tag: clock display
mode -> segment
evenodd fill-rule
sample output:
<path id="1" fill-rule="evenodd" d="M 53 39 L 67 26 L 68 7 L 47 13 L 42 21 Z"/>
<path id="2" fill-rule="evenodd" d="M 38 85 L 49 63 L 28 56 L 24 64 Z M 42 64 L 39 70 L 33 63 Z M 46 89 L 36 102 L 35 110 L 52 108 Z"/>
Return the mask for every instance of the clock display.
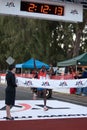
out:
<path id="1" fill-rule="evenodd" d="M 53 5 L 40 3 L 30 2 L 25 1 L 21 1 L 21 5 L 20 10 L 23 11 L 35 13 L 49 14 L 53 15 L 64 16 L 64 6 L 60 5 Z"/>

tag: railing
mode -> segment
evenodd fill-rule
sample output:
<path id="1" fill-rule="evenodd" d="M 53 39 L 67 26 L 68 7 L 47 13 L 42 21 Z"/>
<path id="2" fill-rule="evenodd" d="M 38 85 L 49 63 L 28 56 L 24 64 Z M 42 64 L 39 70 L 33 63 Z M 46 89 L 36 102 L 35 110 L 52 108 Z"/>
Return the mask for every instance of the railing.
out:
<path id="1" fill-rule="evenodd" d="M 55 76 L 57 75 L 51 76 L 51 79 L 59 79 L 57 80 L 66 79 L 73 79 L 75 77 L 71 74 L 67 74 L 63 75 L 59 75 Z M 25 74 L 16 74 L 17 78 L 18 77 L 30 78 L 34 78 L 34 74 L 27 74 L 23 73 Z M 7 74 L 0 74 L 0 76 L 5 76 Z"/>

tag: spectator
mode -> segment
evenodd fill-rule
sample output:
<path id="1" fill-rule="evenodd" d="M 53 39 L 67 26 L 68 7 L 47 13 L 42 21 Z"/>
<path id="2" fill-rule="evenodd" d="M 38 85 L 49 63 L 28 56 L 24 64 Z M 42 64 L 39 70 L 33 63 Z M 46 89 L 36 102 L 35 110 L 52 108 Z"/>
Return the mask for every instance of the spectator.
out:
<path id="1" fill-rule="evenodd" d="M 79 79 L 83 77 L 82 76 L 78 70 L 76 74 L 74 77 L 75 79 Z M 82 91 L 82 88 L 76 88 L 76 93 L 77 95 L 81 95 Z"/>
<path id="2" fill-rule="evenodd" d="M 15 98 L 16 90 L 17 84 L 16 86 L 15 72 L 16 69 L 14 65 L 10 65 L 9 68 L 9 70 L 7 74 L 6 75 L 7 86 L 5 92 L 5 97 L 6 111 L 6 116 L 7 114 L 6 119 L 9 120 L 15 120 L 13 119 L 15 118 L 11 117 L 10 108 L 12 106 L 15 104 Z"/>
<path id="3" fill-rule="evenodd" d="M 50 65 L 49 73 L 50 77 L 53 75 L 55 75 L 55 73 L 52 65 Z"/>
<path id="4" fill-rule="evenodd" d="M 83 73 L 82 74 L 82 78 L 87 78 L 87 70 L 83 67 L 82 69 Z M 87 87 L 83 87 L 85 88 L 82 88 L 82 96 L 86 96 L 87 94 Z"/>
<path id="5" fill-rule="evenodd" d="M 76 94 L 80 95 L 85 96 L 87 95 L 87 87 L 83 87 L 85 88 L 77 88 L 76 90 Z M 87 71 L 83 66 L 82 68 L 82 72 L 83 70 L 82 75 L 78 75 L 78 78 L 87 78 Z"/>

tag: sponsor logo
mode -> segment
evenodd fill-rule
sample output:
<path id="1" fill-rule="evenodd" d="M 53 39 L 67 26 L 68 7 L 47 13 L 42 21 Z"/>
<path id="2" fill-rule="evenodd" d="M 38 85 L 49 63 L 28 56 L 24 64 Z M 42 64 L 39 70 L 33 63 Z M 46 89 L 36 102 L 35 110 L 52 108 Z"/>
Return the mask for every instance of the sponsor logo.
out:
<path id="1" fill-rule="evenodd" d="M 83 82 L 81 81 L 77 81 L 75 85 L 78 86 L 83 86 Z"/>
<path id="2" fill-rule="evenodd" d="M 16 104 L 17 105 L 11 106 L 11 111 L 12 115 L 15 119 L 15 120 L 19 119 L 18 120 L 26 119 L 24 120 L 29 119 L 45 119 L 66 118 L 79 117 L 79 118 L 83 117 L 87 117 L 87 108 L 85 107 L 80 106 L 76 105 L 78 106 L 75 105 L 75 106 L 72 104 L 69 105 L 64 102 L 64 103 L 60 105 L 60 102 L 56 101 L 54 101 L 54 100 L 50 102 L 49 100 L 47 106 L 48 107 L 48 111 L 45 112 L 43 109 L 44 105 L 42 101 L 30 101 L 24 100 L 26 101 L 19 101 L 21 102 L 17 101 Z M 6 119 L 6 106 L 4 105 L 4 101 L 2 102 L 1 100 L 0 105 L 1 103 L 0 110 L 0 120 L 2 120 Z M 52 107 L 52 104 L 56 104 L 54 105 Z M 83 110 L 84 107 L 84 109 L 84 113 L 82 110 Z M 76 114 L 76 110 L 78 110 L 77 112 Z M 61 111 L 62 113 L 59 112 Z"/>
<path id="3" fill-rule="evenodd" d="M 65 82 L 60 82 L 59 86 L 65 87 L 63 86 L 68 86 L 66 82 L 64 81 Z"/>
<path id="4" fill-rule="evenodd" d="M 5 6 L 10 7 L 8 8 L 12 7 L 15 7 L 15 4 L 12 0 L 11 2 L 7 2 Z"/>
<path id="5" fill-rule="evenodd" d="M 74 15 L 77 14 L 79 14 L 77 10 L 75 8 L 74 10 L 72 9 L 70 13 Z"/>
<path id="6" fill-rule="evenodd" d="M 30 79 L 29 81 L 25 81 L 25 83 L 24 84 L 28 86 L 33 85 L 32 81 Z"/>
<path id="7" fill-rule="evenodd" d="M 62 118 L 63 116 L 63 118 L 66 117 L 86 117 L 87 115 L 87 114 L 65 114 L 61 115 L 63 114 L 57 115 L 53 114 L 55 115 L 47 115 L 41 116 L 43 115 L 38 115 L 38 118 L 48 118 L 46 117 L 50 118 L 55 117 L 53 118 L 60 117 Z"/>
<path id="8" fill-rule="evenodd" d="M 78 87 L 86 87 L 87 85 L 87 79 L 83 84 L 83 81 L 77 81 L 75 85 Z"/>
<path id="9" fill-rule="evenodd" d="M 47 80 L 46 82 L 42 82 L 42 86 L 50 86 L 49 82 Z"/>
<path id="10" fill-rule="evenodd" d="M 31 104 L 24 103 L 20 103 L 17 105 L 11 106 L 10 110 L 11 109 L 14 107 L 17 108 L 13 111 L 11 112 L 16 112 L 25 111 L 30 109 L 31 110 L 39 110 L 43 108 L 45 106 L 41 104 L 35 104 L 35 106 L 29 105 Z M 55 107 L 47 106 L 49 110 L 53 109 L 51 110 L 56 109 L 71 109 L 68 107 Z M 1 111 L 6 110 L 6 106 L 2 106 L 4 107 L 0 108 L 0 110 L 3 110 Z M 18 107 L 18 111 L 17 109 Z"/>

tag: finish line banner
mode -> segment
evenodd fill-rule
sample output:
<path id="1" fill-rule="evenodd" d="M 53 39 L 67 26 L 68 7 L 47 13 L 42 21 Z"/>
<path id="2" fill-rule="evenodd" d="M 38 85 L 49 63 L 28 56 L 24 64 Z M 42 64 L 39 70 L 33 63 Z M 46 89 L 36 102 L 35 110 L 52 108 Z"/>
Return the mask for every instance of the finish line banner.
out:
<path id="1" fill-rule="evenodd" d="M 27 78 L 17 77 L 17 85 L 23 87 L 29 87 L 44 88 L 49 89 L 64 88 L 80 88 L 87 87 L 87 78 L 83 79 L 74 79 L 64 80 L 60 80 L 46 79 L 29 79 Z"/>

